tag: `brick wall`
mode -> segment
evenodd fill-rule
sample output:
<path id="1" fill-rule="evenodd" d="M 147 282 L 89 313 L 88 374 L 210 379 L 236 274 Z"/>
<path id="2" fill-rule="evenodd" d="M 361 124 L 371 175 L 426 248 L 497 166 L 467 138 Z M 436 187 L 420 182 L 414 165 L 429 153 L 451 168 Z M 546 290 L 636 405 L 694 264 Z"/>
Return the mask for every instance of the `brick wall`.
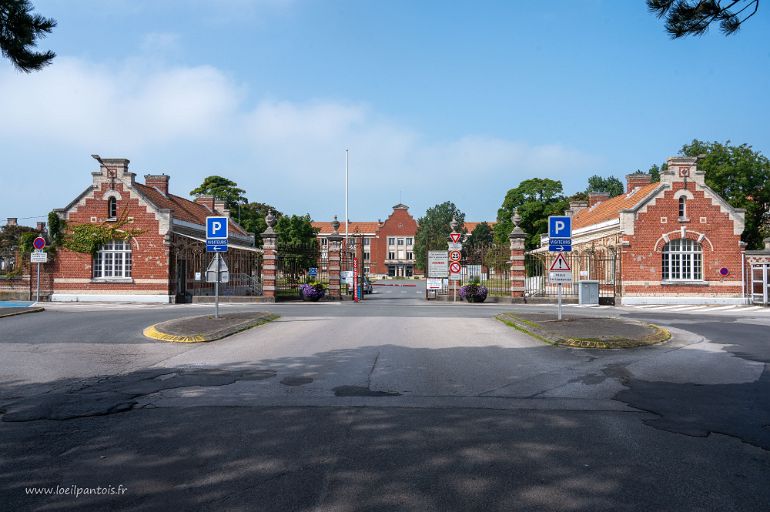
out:
<path id="1" fill-rule="evenodd" d="M 61 249 L 51 266 L 54 276 L 55 294 L 128 294 L 167 295 L 171 294 L 169 287 L 169 249 L 164 243 L 164 234 L 160 233 L 160 224 L 154 211 L 146 206 L 137 193 L 121 180 L 114 183 L 104 180 L 95 182 L 97 189 L 87 195 L 67 212 L 66 220 L 70 227 L 77 224 L 97 224 L 108 223 L 107 196 L 117 193 L 120 197 L 117 201 L 118 218 L 129 218 L 125 229 L 137 229 L 143 231 L 131 241 L 132 253 L 132 263 L 131 282 L 101 281 L 93 279 L 92 256 Z"/>
<path id="2" fill-rule="evenodd" d="M 623 296 L 678 296 L 741 296 L 741 256 L 740 235 L 736 234 L 733 220 L 725 211 L 692 182 L 687 184 L 688 195 L 693 197 L 686 200 L 686 221 L 680 221 L 678 192 L 686 189 L 683 181 L 674 181 L 671 189 L 663 192 L 651 203 L 637 213 L 633 235 L 624 235 L 626 245 L 622 250 Z M 664 235 L 671 241 L 682 237 L 681 227 L 685 227 L 685 238 L 701 242 L 703 252 L 703 278 L 706 284 L 662 284 L 662 249 L 666 242 Z M 720 268 L 727 268 L 731 273 L 727 276 L 720 276 Z"/>

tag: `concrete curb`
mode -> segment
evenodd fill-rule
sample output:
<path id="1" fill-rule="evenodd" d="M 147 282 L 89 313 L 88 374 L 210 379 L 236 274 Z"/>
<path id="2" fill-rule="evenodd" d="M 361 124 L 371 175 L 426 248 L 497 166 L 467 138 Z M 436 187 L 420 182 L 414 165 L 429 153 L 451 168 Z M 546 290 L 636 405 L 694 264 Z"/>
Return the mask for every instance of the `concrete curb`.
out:
<path id="1" fill-rule="evenodd" d="M 0 314 L 0 318 L 11 317 L 25 314 L 34 313 L 45 311 L 45 309 L 41 307 L 35 307 L 33 308 L 20 308 L 19 307 L 20 311 L 11 313 Z"/>
<path id="2" fill-rule="evenodd" d="M 160 341 L 176 343 L 197 343 L 215 341 L 269 322 L 270 322 L 280 317 L 278 315 L 268 314 L 263 317 L 235 326 L 218 330 L 208 334 L 173 335 L 162 331 L 162 326 L 163 322 L 149 326 L 143 330 L 143 335 L 148 338 Z"/>
<path id="3" fill-rule="evenodd" d="M 504 313 L 494 317 L 499 321 L 513 328 L 545 343 L 553 345 L 574 348 L 607 349 L 615 349 L 636 348 L 657 345 L 670 340 L 672 336 L 670 331 L 655 324 L 628 319 L 624 320 L 651 328 L 654 332 L 643 339 L 639 340 L 624 338 L 620 336 L 606 340 L 564 337 L 548 331 L 536 322 L 520 318 L 510 313 Z"/>

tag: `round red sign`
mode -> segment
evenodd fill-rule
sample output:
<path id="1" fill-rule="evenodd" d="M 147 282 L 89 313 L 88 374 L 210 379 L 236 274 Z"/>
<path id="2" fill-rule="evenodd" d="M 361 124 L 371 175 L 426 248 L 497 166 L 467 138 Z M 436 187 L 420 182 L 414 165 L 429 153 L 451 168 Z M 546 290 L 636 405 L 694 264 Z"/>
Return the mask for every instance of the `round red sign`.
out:
<path id="1" fill-rule="evenodd" d="M 450 263 L 449 268 L 450 272 L 455 274 L 461 272 L 461 264 L 455 261 Z"/>
<path id="2" fill-rule="evenodd" d="M 38 250 L 40 250 L 44 249 L 46 245 L 46 240 L 42 237 L 36 237 L 33 242 L 33 247 Z"/>
<path id="3" fill-rule="evenodd" d="M 450 261 L 455 261 L 459 262 L 461 259 L 461 252 L 456 250 L 454 250 L 449 252 L 449 257 Z"/>

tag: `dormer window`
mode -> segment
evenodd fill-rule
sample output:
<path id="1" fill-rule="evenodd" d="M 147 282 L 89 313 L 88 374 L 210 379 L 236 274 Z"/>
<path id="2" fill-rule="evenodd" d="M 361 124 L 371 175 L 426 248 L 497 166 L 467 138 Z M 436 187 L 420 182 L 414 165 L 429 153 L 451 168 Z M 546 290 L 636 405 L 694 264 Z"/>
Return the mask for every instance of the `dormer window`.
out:
<path id="1" fill-rule="evenodd" d="M 681 220 L 686 219 L 686 197 L 682 195 L 679 199 L 679 219 Z"/>
<path id="2" fill-rule="evenodd" d="M 115 197 L 109 197 L 107 205 L 107 215 L 108 219 L 117 219 L 117 201 Z"/>

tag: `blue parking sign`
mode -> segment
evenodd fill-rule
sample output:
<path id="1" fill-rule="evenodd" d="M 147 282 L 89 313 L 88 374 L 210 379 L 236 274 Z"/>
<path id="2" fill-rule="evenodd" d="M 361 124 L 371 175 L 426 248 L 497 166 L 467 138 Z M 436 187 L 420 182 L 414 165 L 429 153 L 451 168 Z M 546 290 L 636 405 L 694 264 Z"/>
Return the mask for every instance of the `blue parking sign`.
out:
<path id="1" fill-rule="evenodd" d="M 571 251 L 571 246 L 572 242 L 571 238 L 572 224 L 572 218 L 568 216 L 549 216 L 549 250 L 566 252 Z"/>
<path id="2" fill-rule="evenodd" d="M 206 218 L 206 246 L 207 252 L 227 252 L 229 232 L 229 225 L 228 218 L 223 216 L 211 216 Z"/>

